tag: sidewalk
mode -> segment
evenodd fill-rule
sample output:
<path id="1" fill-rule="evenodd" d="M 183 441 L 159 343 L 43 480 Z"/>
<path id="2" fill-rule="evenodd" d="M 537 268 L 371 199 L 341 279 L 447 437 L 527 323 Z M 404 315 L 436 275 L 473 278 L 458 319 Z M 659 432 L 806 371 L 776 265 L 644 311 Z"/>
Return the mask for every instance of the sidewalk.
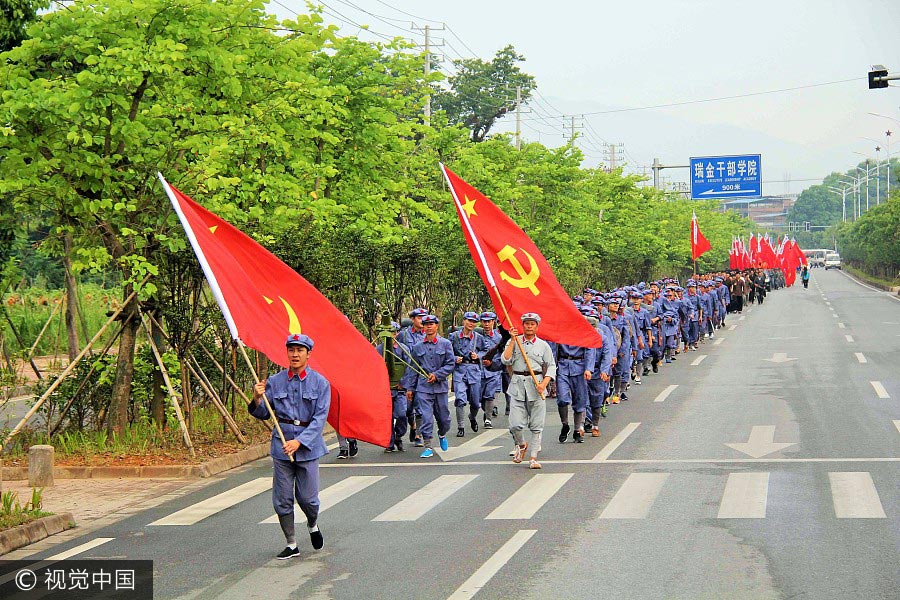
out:
<path id="1" fill-rule="evenodd" d="M 55 485 L 44 490 L 42 501 L 44 510 L 54 513 L 72 512 L 77 527 L 1 556 L 5 560 L 23 559 L 67 541 L 84 535 L 143 511 L 200 489 L 254 466 L 253 462 L 215 476 L 202 479 L 153 479 L 149 478 L 87 479 L 56 479 Z M 19 501 L 24 503 L 30 500 L 31 490 L 26 481 L 3 481 L 3 491 L 16 491 L 19 495 Z"/>

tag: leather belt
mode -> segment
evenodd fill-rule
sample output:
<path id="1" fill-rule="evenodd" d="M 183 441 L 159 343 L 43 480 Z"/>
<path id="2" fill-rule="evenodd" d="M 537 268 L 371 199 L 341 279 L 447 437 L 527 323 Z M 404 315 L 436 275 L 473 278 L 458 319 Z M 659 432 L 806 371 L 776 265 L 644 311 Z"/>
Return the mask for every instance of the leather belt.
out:
<path id="1" fill-rule="evenodd" d="M 479 364 L 481 360 L 475 360 L 468 358 L 463 358 L 463 359 L 460 364 Z"/>
<path id="2" fill-rule="evenodd" d="M 532 374 L 528 371 L 513 371 L 513 374 L 518 375 L 526 376 L 530 376 Z"/>
<path id="3" fill-rule="evenodd" d="M 559 360 L 582 360 L 584 359 L 584 355 L 580 356 L 576 356 L 565 354 L 560 354 L 559 356 Z"/>
<path id="4" fill-rule="evenodd" d="M 303 421 L 287 419 L 279 417 L 277 417 L 278 422 L 285 424 L 290 424 L 296 426 L 300 426 L 305 427 L 310 425 L 310 421 Z"/>

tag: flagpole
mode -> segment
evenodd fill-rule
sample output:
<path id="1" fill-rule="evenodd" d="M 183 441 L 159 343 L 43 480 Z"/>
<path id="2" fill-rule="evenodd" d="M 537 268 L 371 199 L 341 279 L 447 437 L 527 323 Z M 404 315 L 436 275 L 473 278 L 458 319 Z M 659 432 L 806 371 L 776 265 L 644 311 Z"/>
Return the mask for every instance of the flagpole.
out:
<path id="1" fill-rule="evenodd" d="M 496 285 L 495 280 L 485 258 L 484 254 L 477 237 L 474 232 L 457 195 L 454 187 L 448 176 L 443 163 L 439 163 L 442 172 L 447 182 L 461 219 L 465 226 L 467 231 L 475 246 L 477 253 L 482 265 L 491 287 L 499 301 L 502 311 L 511 327 L 513 324 L 503 299 Z M 540 398 L 544 400 L 544 395 L 540 390 L 538 381 L 535 373 L 519 338 L 519 336 L 512 336 L 518 349 L 522 355 Z"/>
<path id="2" fill-rule="evenodd" d="M 264 391 L 262 395 L 262 399 L 273 421 L 273 422 L 283 446 L 286 442 L 282 429 L 281 429 L 276 415 Z M 259 383 L 260 381 L 259 377 L 250 360 L 246 352 L 245 346 L 242 341 L 238 340 L 238 346 L 247 366 L 252 374 L 255 383 Z M 295 461 L 293 454 L 287 454 L 291 462 Z"/>

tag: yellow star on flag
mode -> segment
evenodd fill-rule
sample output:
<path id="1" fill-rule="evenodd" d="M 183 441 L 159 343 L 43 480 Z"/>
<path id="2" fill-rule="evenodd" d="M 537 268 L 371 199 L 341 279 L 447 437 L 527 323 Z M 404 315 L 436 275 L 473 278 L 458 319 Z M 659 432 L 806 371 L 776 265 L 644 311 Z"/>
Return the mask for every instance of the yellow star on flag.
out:
<path id="1" fill-rule="evenodd" d="M 468 218 L 474 215 L 477 216 L 475 209 L 475 200 L 467 198 L 469 197 L 464 195 L 465 201 L 462 207 Z"/>

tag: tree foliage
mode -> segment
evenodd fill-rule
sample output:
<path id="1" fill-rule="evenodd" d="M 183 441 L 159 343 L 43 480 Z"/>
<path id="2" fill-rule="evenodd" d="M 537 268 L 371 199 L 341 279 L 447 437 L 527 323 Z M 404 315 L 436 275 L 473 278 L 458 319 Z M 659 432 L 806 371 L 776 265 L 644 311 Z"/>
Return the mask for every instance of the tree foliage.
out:
<path id="1" fill-rule="evenodd" d="M 900 280 L 900 192 L 892 192 L 892 196 L 887 201 L 863 214 L 858 221 L 843 223 L 837 226 L 834 231 L 843 260 L 875 276 L 891 281 Z"/>
<path id="2" fill-rule="evenodd" d="M 511 44 L 497 52 L 489 63 L 477 58 L 453 61 L 458 73 L 447 79 L 451 90 L 435 93 L 434 104 L 437 108 L 446 112 L 451 123 L 462 125 L 471 131 L 471 139 L 476 142 L 483 141 L 497 120 L 516 109 L 516 88 L 520 87 L 521 101 L 526 103 L 537 86 L 534 77 L 522 71 L 516 64 L 525 60 L 524 56 L 517 53 Z"/>
<path id="3" fill-rule="evenodd" d="M 39 11 L 48 7 L 50 3 L 49 0 L 4 0 L 0 5 L 0 52 L 4 52 L 20 44 L 27 37 L 26 28 L 38 18 Z"/>

